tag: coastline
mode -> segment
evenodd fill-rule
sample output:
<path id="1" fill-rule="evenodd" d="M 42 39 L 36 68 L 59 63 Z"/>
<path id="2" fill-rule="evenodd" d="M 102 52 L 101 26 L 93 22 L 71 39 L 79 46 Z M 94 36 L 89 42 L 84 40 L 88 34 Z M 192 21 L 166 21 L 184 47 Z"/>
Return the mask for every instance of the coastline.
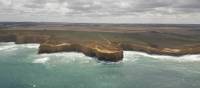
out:
<path id="1" fill-rule="evenodd" d="M 130 60 L 127 60 L 127 58 L 132 58 L 134 59 L 130 61 L 132 61 L 139 59 L 142 56 L 147 57 L 149 58 L 167 61 L 184 62 L 198 62 L 200 61 L 199 57 L 200 59 L 200 54 L 190 54 L 179 56 L 162 55 L 156 54 L 149 54 L 145 52 L 137 51 L 123 51 L 124 56 L 122 61 L 117 62 L 117 63 L 126 62 Z M 38 49 L 35 51 L 38 51 L 40 45 L 36 43 L 22 44 L 16 44 L 13 42 L 0 42 L 0 45 L 4 45 L 1 47 L 0 46 L 0 51 L 7 51 L 11 52 L 12 51 L 16 51 L 17 48 L 23 48 L 34 49 Z M 65 56 L 67 57 L 72 55 L 69 55 L 70 53 L 83 55 L 86 56 L 83 53 L 79 52 L 75 52 L 71 51 L 73 52 L 60 52 L 50 53 L 46 53 L 38 54 L 40 56 L 60 56 L 65 57 Z M 42 58 L 42 57 L 37 59 L 32 63 L 42 63 L 48 59 L 46 58 Z M 98 59 L 96 58 L 95 58 L 88 56 L 88 58 L 93 59 Z M 104 61 L 100 61 L 100 62 L 105 63 Z M 36 54 L 38 53 L 34 53 Z"/>
<path id="2" fill-rule="evenodd" d="M 40 44 L 39 51 L 38 49 L 38 54 L 46 53 L 67 52 L 80 52 L 88 56 L 92 57 L 96 57 L 100 60 L 116 62 L 122 60 L 124 56 L 123 55 L 124 51 L 137 51 L 144 52 L 150 54 L 164 55 L 177 56 L 181 56 L 191 54 L 200 54 L 200 34 L 197 30 L 198 26 L 193 28 L 191 25 L 177 26 L 173 25 L 165 26 L 160 25 L 156 26 L 151 25 L 147 26 L 143 25 L 128 25 L 130 26 L 122 25 L 108 25 L 106 26 L 102 24 L 94 25 L 85 25 L 83 26 L 75 24 L 68 25 L 66 24 L 56 24 L 52 25 L 52 24 L 45 25 L 32 23 L 32 25 L 20 25 L 8 24 L 11 26 L 4 27 L 7 25 L 2 25 L 2 29 L 0 31 L 0 42 L 15 42 L 16 44 L 20 44 L 35 43 Z"/>
<path id="3" fill-rule="evenodd" d="M 38 54 L 47 53 L 66 52 L 80 52 L 86 55 L 87 56 L 93 57 L 97 57 L 99 60 L 115 62 L 119 61 L 123 59 L 123 51 L 135 51 L 144 52 L 150 54 L 164 55 L 177 56 L 182 56 L 190 54 L 199 54 L 200 52 L 199 45 L 175 49 L 167 48 L 159 48 L 150 46 L 146 46 L 134 44 L 113 43 L 112 42 L 109 44 L 105 44 L 99 43 L 96 41 L 81 43 L 70 42 L 66 42 L 55 40 L 50 39 L 51 37 L 47 35 L 16 35 L 10 34 L 12 35 L 1 35 L 0 37 L 0 41 L 3 42 L 15 42 L 16 44 L 20 44 L 35 43 L 40 44 L 39 51 L 38 49 Z"/>

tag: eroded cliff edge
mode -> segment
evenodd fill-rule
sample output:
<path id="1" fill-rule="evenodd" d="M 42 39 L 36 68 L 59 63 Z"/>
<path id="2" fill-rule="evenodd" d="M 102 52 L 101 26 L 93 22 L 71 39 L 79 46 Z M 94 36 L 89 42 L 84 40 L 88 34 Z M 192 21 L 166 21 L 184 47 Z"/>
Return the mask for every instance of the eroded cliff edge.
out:
<path id="1" fill-rule="evenodd" d="M 96 57 L 100 60 L 108 61 L 112 61 L 114 62 L 122 60 L 123 56 L 123 50 L 119 48 L 117 48 L 113 46 L 106 46 L 92 42 L 88 44 L 80 44 L 72 43 L 68 43 L 64 42 L 66 43 L 60 42 L 62 43 L 55 43 L 57 44 L 53 43 L 48 42 L 41 44 L 40 43 L 39 52 L 40 53 L 46 53 L 63 52 L 75 52 L 73 51 L 77 52 L 81 52 L 88 56 L 95 57 Z"/>
<path id="2" fill-rule="evenodd" d="M 82 44 L 76 42 L 60 41 L 55 39 L 51 39 L 51 37 L 47 35 L 21 35 L 17 34 L 17 35 L 10 34 L 8 35 L 0 35 L 0 42 L 14 42 L 17 44 L 35 43 L 41 44 L 40 45 L 38 53 L 40 54 L 45 53 L 66 52 L 81 52 L 86 55 L 92 57 L 98 57 L 96 58 L 100 60 L 107 61 L 116 62 L 122 60 L 123 58 L 123 49 L 120 49 L 122 48 L 110 44 L 108 45 L 101 44 L 94 41 L 90 42 L 89 42 Z"/>
<path id="3" fill-rule="evenodd" d="M 158 47 L 153 45 L 144 45 L 128 43 L 116 42 L 111 42 L 107 43 L 98 41 L 96 41 L 78 42 L 70 40 L 71 41 L 67 41 L 70 39 L 60 38 L 52 38 L 52 36 L 47 35 L 27 34 L 3 34 L 5 35 L 0 35 L 0 42 L 14 42 L 17 44 L 32 43 L 36 43 L 40 44 L 39 50 L 38 52 L 39 54 L 44 53 L 66 52 L 81 52 L 88 56 L 95 57 L 100 60 L 116 62 L 122 60 L 123 58 L 123 50 L 130 50 L 146 52 L 146 53 L 153 54 L 167 55 L 178 56 L 189 54 L 199 54 L 200 52 L 200 44 L 193 45 L 187 46 L 183 46 L 175 48 L 162 47 Z"/>

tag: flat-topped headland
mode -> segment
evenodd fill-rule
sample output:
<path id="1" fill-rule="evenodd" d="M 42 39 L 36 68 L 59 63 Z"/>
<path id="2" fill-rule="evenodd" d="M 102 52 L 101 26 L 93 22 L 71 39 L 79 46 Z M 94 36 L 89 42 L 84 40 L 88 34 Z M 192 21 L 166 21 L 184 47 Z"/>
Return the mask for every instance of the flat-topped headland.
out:
<path id="1" fill-rule="evenodd" d="M 140 51 L 152 54 L 166 55 L 179 56 L 189 54 L 200 54 L 200 25 L 158 25 L 160 24 L 154 25 L 144 25 L 118 24 L 112 25 L 114 24 L 78 24 L 56 23 L 0 23 L 0 42 L 14 42 L 17 44 L 36 43 L 40 44 L 38 54 L 44 53 L 67 52 L 81 52 L 88 56 L 96 57 L 100 60 L 109 61 L 115 61 L 113 62 L 119 61 L 123 59 L 123 50 L 136 51 Z"/>

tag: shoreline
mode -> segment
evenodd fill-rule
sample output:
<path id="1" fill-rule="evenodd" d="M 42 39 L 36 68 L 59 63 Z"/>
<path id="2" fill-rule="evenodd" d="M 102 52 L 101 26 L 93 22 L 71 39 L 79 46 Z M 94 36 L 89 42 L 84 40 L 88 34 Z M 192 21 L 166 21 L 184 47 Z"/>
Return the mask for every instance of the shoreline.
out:
<path id="1" fill-rule="evenodd" d="M 164 56 L 178 57 L 180 57 L 190 55 L 200 55 L 200 53 L 198 54 L 188 54 L 176 56 L 163 54 L 152 54 L 145 52 L 140 51 L 128 50 L 122 50 L 125 52 L 137 52 L 135 53 L 139 52 L 137 53 L 143 53 L 151 55 Z M 38 45 L 38 50 L 40 45 L 39 43 L 27 43 L 21 44 L 17 44 L 14 42 L 0 42 L 0 44 L 10 44 L 23 45 L 27 45 L 25 44 L 30 45 Z M 46 54 L 48 54 L 47 52 Z M 58 51 L 58 53 L 59 53 L 59 52 Z M 62 53 L 63 53 L 63 52 L 62 51 Z M 65 52 L 64 51 L 64 53 L 65 53 Z M 45 53 L 44 52 L 44 54 L 45 54 Z"/>
<path id="2" fill-rule="evenodd" d="M 22 44 L 35 43 L 40 45 L 38 52 L 38 54 L 48 53 L 65 52 L 80 52 L 86 55 L 87 56 L 93 57 L 97 57 L 99 60 L 115 62 L 119 61 L 123 59 L 123 51 L 133 51 L 142 52 L 153 55 L 163 55 L 176 56 L 178 57 L 193 54 L 199 54 L 200 52 L 199 46 L 197 44 L 197 47 L 190 47 L 182 49 L 181 48 L 177 49 L 164 48 L 162 49 L 157 48 L 148 46 L 144 46 L 135 44 L 126 44 L 121 43 L 105 45 L 101 43 L 101 44 L 96 41 L 91 42 L 87 43 L 81 44 L 70 42 L 66 42 L 54 40 L 49 40 L 50 38 L 50 36 L 42 35 L 26 35 L 28 36 L 22 35 L 3 35 L 3 38 L 1 34 L 0 39 L 2 43 L 2 41 L 7 42 L 13 42 L 16 44 Z"/>
<path id="3" fill-rule="evenodd" d="M 38 52 L 39 54 L 44 53 L 67 52 L 72 52 L 70 51 L 79 52 L 91 57 L 96 57 L 100 60 L 115 62 L 123 60 L 123 51 L 137 51 L 144 52 L 150 54 L 164 55 L 177 56 L 181 56 L 191 54 L 200 54 L 200 33 L 197 29 L 193 29 L 192 25 L 183 25 L 188 27 L 171 26 L 167 27 L 160 25 L 154 26 L 148 27 L 150 26 L 134 26 L 128 25 L 130 26 L 110 25 L 105 26 L 103 25 L 86 25 L 82 26 L 74 24 L 72 25 L 58 24 L 54 25 L 48 24 L 45 25 L 41 24 L 33 24 L 26 26 L 24 23 L 24 26 L 16 25 L 12 25 L 6 28 L 4 28 L 0 32 L 0 42 L 14 42 L 17 44 L 36 43 L 40 45 Z"/>
<path id="4" fill-rule="evenodd" d="M 200 61 L 199 56 L 200 58 L 200 54 L 190 54 L 179 56 L 162 55 L 156 54 L 149 54 L 145 52 L 137 51 L 123 51 L 124 56 L 122 61 L 118 61 L 120 62 L 124 62 L 125 60 L 125 62 L 128 60 L 126 59 L 131 57 L 137 59 L 139 58 L 138 55 L 141 56 L 139 55 L 146 57 L 148 57 L 154 59 L 174 61 L 183 62 L 198 62 Z M 12 47 L 14 48 L 19 46 L 22 47 L 33 48 L 37 48 L 38 51 L 39 49 L 39 47 L 40 45 L 36 43 L 20 44 L 16 44 L 13 42 L 0 42 L 0 44 L 4 44 L 2 45 L 7 47 L 7 49 L 1 49 L 5 47 L 0 47 L 0 51 L 6 50 L 8 49 L 12 49 Z M 69 54 L 70 53 L 84 54 L 80 52 L 57 52 L 53 53 L 48 53 L 38 54 L 41 55 L 48 55 L 46 56 L 51 55 L 62 55 L 64 58 L 64 56 Z M 95 58 L 91 57 L 91 59 L 95 59 L 99 60 L 98 59 L 94 57 Z M 12 46 L 15 45 L 15 47 Z M 8 47 L 10 46 L 11 48 Z M 90 57 L 89 55 L 88 57 Z"/>

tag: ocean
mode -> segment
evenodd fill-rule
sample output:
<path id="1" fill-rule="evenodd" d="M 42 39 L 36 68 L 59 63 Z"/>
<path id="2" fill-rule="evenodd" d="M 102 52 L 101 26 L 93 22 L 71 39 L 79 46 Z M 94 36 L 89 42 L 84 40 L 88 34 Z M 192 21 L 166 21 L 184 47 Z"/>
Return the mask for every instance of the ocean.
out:
<path id="1" fill-rule="evenodd" d="M 49 54 L 37 54 L 39 44 L 19 44 L 17 45 L 11 42 L 8 43 L 0 43 L 0 88 L 200 88 L 200 55 L 187 55 L 179 57 L 168 56 L 154 55 L 147 54 L 142 52 L 128 51 L 124 51 L 124 57 L 123 61 L 113 63 L 101 61 L 91 57 L 88 57 L 81 53 L 71 52 L 65 52 Z"/>

